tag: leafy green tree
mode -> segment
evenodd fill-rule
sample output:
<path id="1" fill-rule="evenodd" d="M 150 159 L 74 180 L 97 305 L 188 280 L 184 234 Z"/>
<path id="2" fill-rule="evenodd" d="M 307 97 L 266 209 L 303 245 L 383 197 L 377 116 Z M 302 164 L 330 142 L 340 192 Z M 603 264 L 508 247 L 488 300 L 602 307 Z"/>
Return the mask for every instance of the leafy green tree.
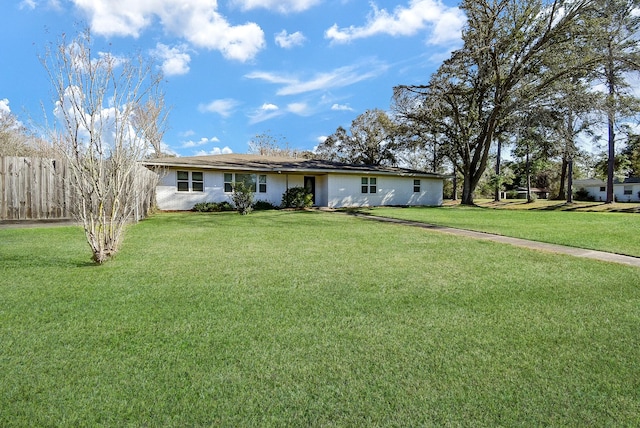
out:
<path id="1" fill-rule="evenodd" d="M 341 126 L 322 143 L 317 148 L 316 155 L 323 159 L 340 162 L 373 165 L 393 165 L 397 163 L 396 153 L 399 143 L 399 127 L 383 110 L 373 109 L 365 112 L 353 120 L 349 132 Z"/>
<path id="2" fill-rule="evenodd" d="M 628 162 L 628 171 L 627 173 L 628 177 L 640 177 L 640 135 L 632 135 L 628 140 L 626 148 L 621 153 L 627 158 Z"/>
<path id="3" fill-rule="evenodd" d="M 416 105 L 429 106 L 426 111 L 438 124 L 445 142 L 458 161 L 455 165 L 464 178 L 462 196 L 462 204 L 473 204 L 473 193 L 487 166 L 491 147 L 502 124 L 518 111 L 524 111 L 546 97 L 554 82 L 582 67 L 589 58 L 582 58 L 578 48 L 583 45 L 579 26 L 590 11 L 591 2 L 586 0 L 527 1 L 513 0 L 464 0 L 461 5 L 468 18 L 463 34 L 464 46 L 452 54 L 432 77 L 427 86 L 403 86 L 396 89 L 413 93 Z"/>
<path id="4" fill-rule="evenodd" d="M 630 92 L 629 73 L 640 71 L 640 16 L 637 12 L 640 7 L 640 2 L 636 0 L 595 0 L 596 6 L 594 18 L 590 23 L 591 37 L 594 52 L 599 63 L 598 74 L 606 88 L 606 97 L 603 109 L 606 115 L 608 132 L 607 138 L 608 144 L 607 185 L 606 203 L 614 202 L 613 184 L 616 171 L 616 122 L 618 118 L 630 115 L 639 110 L 638 101 Z"/>

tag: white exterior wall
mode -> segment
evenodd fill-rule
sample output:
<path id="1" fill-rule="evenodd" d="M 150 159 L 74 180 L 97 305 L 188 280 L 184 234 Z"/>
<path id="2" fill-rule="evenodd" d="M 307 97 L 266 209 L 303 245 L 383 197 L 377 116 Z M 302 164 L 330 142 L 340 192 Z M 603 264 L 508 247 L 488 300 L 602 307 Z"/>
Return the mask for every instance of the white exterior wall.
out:
<path id="1" fill-rule="evenodd" d="M 640 183 L 631 183 L 627 184 L 614 184 L 614 199 L 618 202 L 640 202 L 640 197 L 637 192 L 640 192 Z M 606 187 L 607 186 L 580 186 L 578 189 L 581 187 L 588 191 L 589 195 L 594 197 L 595 201 L 601 202 L 606 201 Z M 625 195 L 624 190 L 625 186 L 629 186 L 633 189 L 631 195 Z M 601 187 L 605 187 L 605 190 L 600 190 Z"/>
<path id="2" fill-rule="evenodd" d="M 224 193 L 224 172 L 216 171 L 204 171 L 204 192 L 182 192 L 177 191 L 177 170 L 172 169 L 167 171 L 157 188 L 157 198 L 158 208 L 162 210 L 191 210 L 196 203 L 205 202 L 230 202 L 230 193 Z M 267 175 L 267 193 L 256 192 L 255 196 L 255 200 L 267 201 L 279 207 L 282 199 L 282 195 L 286 189 L 286 184 L 287 180 L 285 174 L 259 174 L 262 175 Z M 297 183 L 293 185 L 301 186 L 303 181 L 302 177 L 293 181 L 290 175 L 289 180 L 289 187 L 292 187 L 292 182 Z M 179 170 L 184 171 L 189 170 L 185 168 Z M 203 171 L 201 170 L 191 170 L 194 171 Z"/>
<path id="3" fill-rule="evenodd" d="M 599 185 L 597 186 L 576 186 L 574 190 L 580 190 L 578 189 L 583 188 L 588 192 L 589 196 L 592 196 L 595 200 L 596 201 L 605 201 L 606 199 L 606 191 L 600 191 L 600 187 Z"/>
<path id="4" fill-rule="evenodd" d="M 402 177 L 378 175 L 344 175 L 332 174 L 327 177 L 328 201 L 326 206 L 332 208 L 366 206 L 399 205 L 421 205 L 436 206 L 442 204 L 443 194 L 443 179 L 419 178 L 421 182 L 420 192 L 413 193 L 413 185 L 415 177 Z M 361 192 L 361 177 L 376 177 L 377 194 Z"/>
<path id="5" fill-rule="evenodd" d="M 640 201 L 640 198 L 638 194 L 640 190 L 640 183 L 631 183 L 627 184 L 618 184 L 614 185 L 614 189 L 615 201 L 620 202 L 636 202 Z M 631 187 L 631 195 L 624 195 L 624 186 Z"/>
<path id="6" fill-rule="evenodd" d="M 420 192 L 413 193 L 413 177 L 403 177 L 376 175 L 336 174 L 322 175 L 306 174 L 315 177 L 315 206 L 335 208 L 346 207 L 394 205 L 422 205 L 435 206 L 442 205 L 443 179 L 418 178 L 422 181 Z M 171 169 L 166 172 L 157 188 L 157 198 L 158 208 L 162 210 L 191 210 L 195 204 L 202 202 L 230 202 L 230 193 L 224 193 L 224 171 L 204 171 L 197 169 L 189 170 L 204 172 L 204 192 L 177 192 L 177 170 Z M 267 176 L 267 193 L 256 192 L 255 200 L 267 201 L 276 206 L 280 205 L 283 194 L 287 188 L 304 186 L 304 175 L 279 173 L 259 174 Z M 377 194 L 361 194 L 361 178 L 367 176 L 377 178 Z M 180 171 L 188 171 L 186 167 Z"/>

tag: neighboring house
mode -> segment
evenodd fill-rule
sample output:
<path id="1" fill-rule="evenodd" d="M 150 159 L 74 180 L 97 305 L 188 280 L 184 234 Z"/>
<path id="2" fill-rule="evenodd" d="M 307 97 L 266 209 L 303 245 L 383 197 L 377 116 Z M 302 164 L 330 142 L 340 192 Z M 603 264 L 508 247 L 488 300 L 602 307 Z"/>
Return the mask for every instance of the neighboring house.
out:
<path id="1" fill-rule="evenodd" d="M 161 210 L 191 210 L 196 203 L 230 201 L 233 183 L 243 181 L 251 183 L 255 190 L 255 200 L 267 201 L 274 205 L 280 206 L 283 193 L 290 187 L 306 187 L 314 196 L 314 206 L 334 208 L 347 207 L 397 205 L 403 206 L 416 205 L 438 206 L 442 204 L 443 194 L 443 183 L 448 176 L 407 169 L 381 166 L 355 165 L 318 160 L 232 154 L 205 156 L 165 158 L 149 160 L 142 162 L 148 168 L 158 170 L 161 174 L 161 180 L 157 188 L 157 204 Z"/>
<path id="2" fill-rule="evenodd" d="M 542 188 L 530 187 L 530 193 L 538 198 L 543 199 L 547 199 L 549 195 L 549 190 Z M 519 187 L 514 191 L 517 195 L 517 199 L 527 199 L 527 187 Z"/>
<path id="3" fill-rule="evenodd" d="M 626 178 L 623 182 L 619 182 L 619 180 L 614 181 L 614 197 L 617 202 L 640 202 L 640 177 L 633 177 L 631 178 Z M 595 201 L 606 201 L 606 182 L 598 179 L 584 179 L 582 180 L 574 180 L 573 184 L 574 190 L 585 189 L 589 195 L 593 197 Z"/>

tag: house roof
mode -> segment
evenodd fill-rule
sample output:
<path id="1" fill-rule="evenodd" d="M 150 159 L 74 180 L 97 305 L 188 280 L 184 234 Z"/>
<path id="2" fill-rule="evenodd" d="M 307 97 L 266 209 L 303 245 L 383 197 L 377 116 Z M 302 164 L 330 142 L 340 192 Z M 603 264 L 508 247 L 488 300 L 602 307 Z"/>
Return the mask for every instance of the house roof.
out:
<path id="1" fill-rule="evenodd" d="M 430 178 L 449 178 L 445 175 L 403 168 L 374 165 L 362 165 L 342 163 L 316 159 L 265 156 L 244 154 L 226 154 L 220 155 L 163 158 L 153 159 L 142 161 L 143 166 L 152 167 L 193 168 L 211 170 L 291 173 L 322 173 L 370 174 L 404 176 L 412 176 Z"/>
<path id="2" fill-rule="evenodd" d="M 606 184 L 605 182 L 599 179 L 591 178 L 589 179 L 578 179 L 573 181 L 573 185 L 576 186 L 581 186 L 585 187 L 594 186 L 605 186 Z"/>
<path id="3" fill-rule="evenodd" d="M 590 179 L 582 179 L 574 180 L 574 185 L 577 186 L 589 187 L 590 186 L 606 186 L 607 183 L 605 181 L 598 179 L 592 178 Z M 635 184 L 640 183 L 640 177 L 629 177 L 621 181 L 617 178 L 614 179 L 614 185 L 631 184 Z"/>

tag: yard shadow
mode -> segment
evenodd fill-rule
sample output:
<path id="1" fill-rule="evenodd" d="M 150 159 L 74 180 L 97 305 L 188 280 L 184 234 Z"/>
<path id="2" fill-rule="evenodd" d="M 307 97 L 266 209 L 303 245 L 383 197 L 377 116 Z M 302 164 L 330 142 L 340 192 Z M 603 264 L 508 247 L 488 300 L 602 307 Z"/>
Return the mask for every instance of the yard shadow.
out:
<path id="1" fill-rule="evenodd" d="M 14 255 L 10 256 L 2 255 L 2 260 L 0 263 L 0 267 L 3 269 L 22 268 L 27 267 L 50 268 L 87 268 L 100 266 L 92 261 L 89 255 L 87 255 L 86 259 L 57 257 L 35 257 Z"/>

